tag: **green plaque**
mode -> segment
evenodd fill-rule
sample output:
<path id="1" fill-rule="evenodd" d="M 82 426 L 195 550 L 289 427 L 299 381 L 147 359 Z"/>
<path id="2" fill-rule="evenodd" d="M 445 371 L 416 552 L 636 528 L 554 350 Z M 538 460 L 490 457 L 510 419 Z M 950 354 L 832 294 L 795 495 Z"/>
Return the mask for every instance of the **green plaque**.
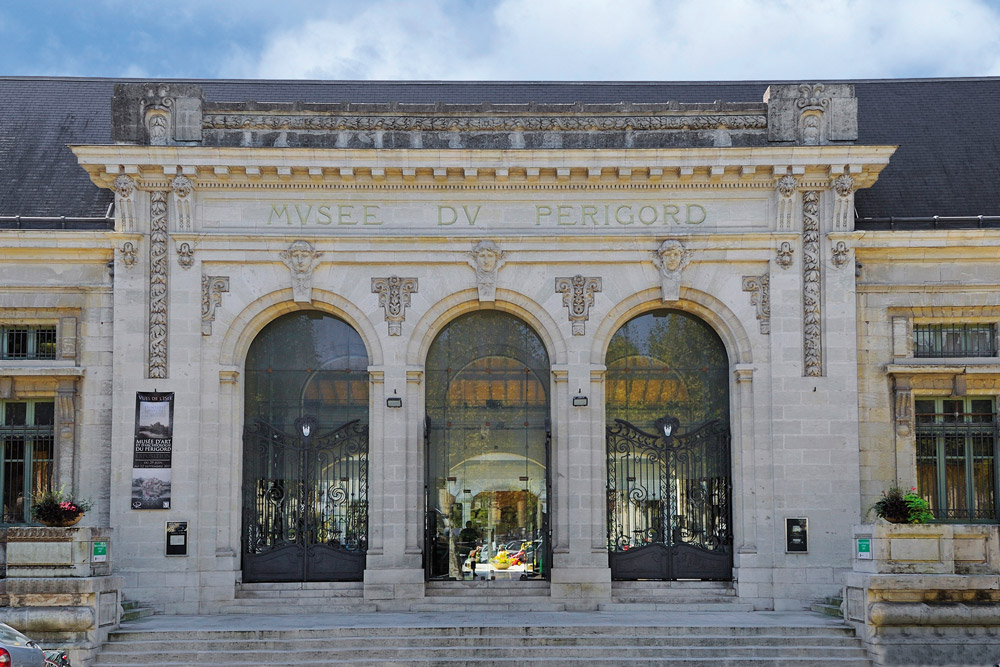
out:
<path id="1" fill-rule="evenodd" d="M 95 563 L 103 562 L 107 562 L 107 557 L 108 543 L 105 541 L 96 541 L 92 543 L 92 557 L 91 561 Z"/>
<path id="2" fill-rule="evenodd" d="M 857 559 L 872 559 L 871 546 L 871 538 L 857 538 Z"/>

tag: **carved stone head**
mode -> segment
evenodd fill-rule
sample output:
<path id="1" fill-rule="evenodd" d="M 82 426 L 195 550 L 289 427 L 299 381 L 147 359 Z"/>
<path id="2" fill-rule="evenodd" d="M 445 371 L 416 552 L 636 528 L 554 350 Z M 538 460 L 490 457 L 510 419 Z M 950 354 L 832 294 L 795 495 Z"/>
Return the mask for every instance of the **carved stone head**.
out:
<path id="1" fill-rule="evenodd" d="M 687 265 L 689 258 L 689 253 L 681 242 L 677 240 L 665 240 L 657 250 L 658 266 L 662 274 L 672 274 L 677 272 Z"/>
<path id="2" fill-rule="evenodd" d="M 307 273 L 312 271 L 314 259 L 317 255 L 309 242 L 303 240 L 299 240 L 292 243 L 288 249 L 283 254 L 286 263 L 292 271 L 299 274 L 303 273 Z"/>

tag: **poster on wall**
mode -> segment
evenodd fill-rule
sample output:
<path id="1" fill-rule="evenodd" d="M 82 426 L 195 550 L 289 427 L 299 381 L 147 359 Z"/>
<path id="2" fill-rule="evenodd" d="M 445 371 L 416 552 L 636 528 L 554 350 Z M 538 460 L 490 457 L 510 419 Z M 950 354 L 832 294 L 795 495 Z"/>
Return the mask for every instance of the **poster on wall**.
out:
<path id="1" fill-rule="evenodd" d="M 137 392 L 131 502 L 132 509 L 170 509 L 174 392 Z"/>

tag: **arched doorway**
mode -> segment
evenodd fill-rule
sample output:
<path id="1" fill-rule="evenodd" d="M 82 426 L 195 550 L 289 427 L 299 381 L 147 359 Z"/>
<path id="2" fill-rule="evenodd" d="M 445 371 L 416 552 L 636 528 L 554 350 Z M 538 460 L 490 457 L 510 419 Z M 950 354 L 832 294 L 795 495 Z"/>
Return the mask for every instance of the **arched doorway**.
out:
<path id="1" fill-rule="evenodd" d="M 550 432 L 549 423 L 549 358 L 541 339 L 527 324 L 509 313 L 493 310 L 468 313 L 448 324 L 431 343 L 426 362 L 426 508 L 425 568 L 429 579 L 505 578 L 518 579 L 546 577 L 550 566 L 548 513 Z"/>
<path id="2" fill-rule="evenodd" d="M 368 356 L 362 339 L 350 325 L 335 317 L 316 311 L 303 311 L 282 316 L 266 326 L 249 347 L 245 371 L 245 389 L 242 532 L 243 581 L 332 581 L 359 580 L 363 577 L 368 531 Z"/>
<path id="3" fill-rule="evenodd" d="M 609 557 L 613 579 L 731 579 L 733 563 L 731 501 L 728 359 L 722 339 L 707 323 L 683 311 L 662 309 L 635 317 L 622 326 L 611 339 L 606 357 L 606 401 L 608 488 L 608 529 Z"/>

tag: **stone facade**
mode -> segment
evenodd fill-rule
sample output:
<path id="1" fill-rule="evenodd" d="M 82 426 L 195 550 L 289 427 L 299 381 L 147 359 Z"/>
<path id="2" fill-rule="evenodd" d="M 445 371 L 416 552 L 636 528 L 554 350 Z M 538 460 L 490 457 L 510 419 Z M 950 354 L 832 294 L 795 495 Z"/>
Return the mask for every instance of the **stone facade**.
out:
<path id="1" fill-rule="evenodd" d="M 250 344 L 266 325 L 282 314 L 309 309 L 336 315 L 358 331 L 367 349 L 370 411 L 369 542 L 363 594 L 382 608 L 404 609 L 423 596 L 425 359 L 433 338 L 455 317 L 479 309 L 499 309 L 521 318 L 541 337 L 551 363 L 552 596 L 574 608 L 593 609 L 612 594 L 607 548 L 605 440 L 605 357 L 612 335 L 633 316 L 666 307 L 696 315 L 718 332 L 728 353 L 733 506 L 734 577 L 738 597 L 760 609 L 797 609 L 839 590 L 850 565 L 850 532 L 880 491 L 897 479 L 908 485 L 915 475 L 914 446 L 893 411 L 899 386 L 934 392 L 959 377 L 995 397 L 996 365 L 985 362 L 914 368 L 899 340 L 909 318 L 993 318 L 1000 310 L 995 231 L 862 233 L 854 230 L 853 193 L 873 185 L 895 148 L 857 144 L 857 103 L 851 85 L 774 86 L 760 104 L 483 106 L 225 104 L 205 101 L 198 86 L 120 84 L 115 91 L 113 145 L 74 146 L 73 151 L 95 185 L 115 191 L 115 229 L 107 232 L 0 232 L 3 321 L 57 320 L 65 356 L 50 364 L 17 363 L 0 371 L 8 396 L 65 396 L 56 478 L 98 501 L 84 521 L 116 530 L 115 573 L 123 577 L 126 594 L 168 613 L 214 613 L 233 601 L 240 572 L 244 366 Z M 176 393 L 171 509 L 137 512 L 130 508 L 135 392 L 156 390 Z M 164 521 L 188 521 L 191 547 L 186 558 L 164 557 Z M 786 552 L 785 518 L 808 518 L 809 551 Z M 402 410 L 385 407 L 388 396 L 402 397 Z"/>

